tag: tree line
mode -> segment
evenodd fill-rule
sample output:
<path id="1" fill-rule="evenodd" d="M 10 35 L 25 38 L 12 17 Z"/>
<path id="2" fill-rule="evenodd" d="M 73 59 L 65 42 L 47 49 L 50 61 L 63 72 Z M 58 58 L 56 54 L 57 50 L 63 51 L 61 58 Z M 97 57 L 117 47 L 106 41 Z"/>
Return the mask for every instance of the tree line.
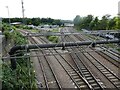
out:
<path id="1" fill-rule="evenodd" d="M 97 17 L 92 16 L 94 15 L 88 15 L 84 17 L 80 17 L 79 15 L 76 16 L 73 21 L 76 28 L 79 29 L 95 30 L 116 30 L 120 29 L 120 17 L 115 17 L 111 18 L 111 15 L 107 14 L 105 15 L 100 19 Z"/>
<path id="2" fill-rule="evenodd" d="M 60 21 L 62 20 L 57 19 L 47 18 L 23 18 L 25 19 L 21 18 L 10 18 L 10 22 L 12 23 L 17 22 L 21 22 L 27 25 L 33 25 L 37 26 L 43 24 L 56 25 L 62 26 L 60 25 L 64 24 Z M 7 23 L 9 23 L 9 18 L 4 18 L 3 17 L 2 22 Z"/>

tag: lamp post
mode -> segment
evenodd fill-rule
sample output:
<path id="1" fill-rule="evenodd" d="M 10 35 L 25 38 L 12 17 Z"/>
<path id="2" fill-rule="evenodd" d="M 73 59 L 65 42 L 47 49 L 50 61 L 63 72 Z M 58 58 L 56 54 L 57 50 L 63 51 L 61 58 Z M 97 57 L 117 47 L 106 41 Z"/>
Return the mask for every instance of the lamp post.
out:
<path id="1" fill-rule="evenodd" d="M 10 20 L 9 9 L 9 8 L 10 7 L 6 6 L 8 13 L 9 23 L 9 25 L 11 21 Z"/>

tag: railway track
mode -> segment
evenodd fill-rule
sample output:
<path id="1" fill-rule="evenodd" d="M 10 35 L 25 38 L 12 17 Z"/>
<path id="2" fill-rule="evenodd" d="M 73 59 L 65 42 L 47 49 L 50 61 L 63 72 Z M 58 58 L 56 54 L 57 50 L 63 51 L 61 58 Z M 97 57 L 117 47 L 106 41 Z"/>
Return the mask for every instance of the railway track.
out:
<path id="1" fill-rule="evenodd" d="M 56 52 L 57 54 L 58 52 L 58 55 L 54 55 L 53 53 L 53 55 L 55 58 L 64 69 L 69 76 L 75 84 L 76 88 L 85 89 L 92 89 L 91 85 L 89 85 L 89 84 L 80 74 L 78 70 L 79 69 L 76 69 L 63 57 L 58 51 L 54 49 L 54 51 L 53 51 L 49 49 L 50 53 Z M 47 42 L 46 41 L 46 40 L 43 39 L 43 41 Z"/>
<path id="2" fill-rule="evenodd" d="M 100 55 L 108 61 L 118 68 L 120 68 L 120 62 L 119 57 L 120 59 L 120 53 L 113 50 L 109 50 L 105 47 L 97 46 L 97 49 L 99 48 L 99 50 L 95 50 L 93 48 L 89 48 L 94 51 Z M 84 40 L 84 38 L 77 35 L 75 37 L 79 39 L 81 41 L 86 40 L 85 38 Z M 89 40 L 93 40 L 89 38 L 90 39 L 86 39 Z"/>
<path id="3" fill-rule="evenodd" d="M 80 53 L 74 53 L 70 54 L 70 55 L 73 60 L 75 64 L 79 70 L 81 74 L 88 82 L 92 87 L 94 90 L 96 89 L 100 89 L 101 90 L 105 88 L 104 84 L 103 84 L 99 78 L 95 78 L 91 71 L 90 71 L 81 59 L 81 57 Z M 75 48 L 72 48 L 71 46 L 71 50 L 67 49 L 69 53 L 71 51 L 77 51 L 75 50 L 79 51 Z M 67 41 L 70 39 L 68 38 L 65 40 Z M 70 40 L 72 40 L 71 38 Z"/>
<path id="4" fill-rule="evenodd" d="M 69 76 L 71 78 L 72 82 L 75 84 L 75 88 L 78 88 L 78 89 L 86 89 L 86 90 L 90 90 L 91 89 L 91 86 L 87 83 L 87 81 L 80 75 L 76 69 L 73 68 L 72 65 L 68 64 L 67 61 L 66 62 L 64 62 L 65 59 L 62 57 L 62 55 L 59 54 L 59 55 L 56 56 L 56 55 L 53 54 L 53 55 L 55 58 L 60 64 Z M 46 60 L 49 61 L 48 58 L 46 57 Z M 62 58 L 63 60 L 62 62 L 60 62 Z M 60 55 L 61 59 L 60 58 L 58 58 Z M 51 50 L 49 50 L 52 53 L 52 51 Z M 48 62 L 50 67 L 50 63 Z M 53 70 L 52 72 L 54 72 Z M 44 42 L 45 42 L 45 39 Z M 48 51 L 48 50 L 47 51 Z M 45 52 L 44 52 L 45 53 Z M 45 56 L 44 56 L 45 57 Z M 64 63 L 63 62 L 64 62 Z M 47 82 L 47 81 L 46 81 Z M 48 86 L 48 85 L 47 86 Z"/>
<path id="5" fill-rule="evenodd" d="M 94 56 L 87 52 L 85 53 L 84 54 L 84 55 L 96 68 L 109 80 L 115 87 L 116 88 L 119 90 L 120 88 L 120 78 L 117 76 L 110 70 L 104 65 L 101 63 L 99 63 L 101 62 L 97 60 Z"/>
<path id="6" fill-rule="evenodd" d="M 39 61 L 39 63 L 41 67 L 44 79 L 45 83 L 45 88 L 49 90 L 49 89 L 56 88 L 60 90 L 61 90 L 61 86 L 54 71 L 50 63 L 49 62 L 48 58 L 45 56 L 44 55 L 42 59 L 42 55 L 41 57 L 37 57 Z M 38 55 L 42 53 L 43 55 L 45 52 L 40 49 L 40 51 L 35 53 Z M 33 40 L 29 40 L 34 44 L 38 44 L 38 42 L 36 42 L 32 37 L 31 39 Z M 29 39 L 30 39 L 30 38 L 29 37 Z M 43 86 L 43 88 L 44 88 L 44 87 Z"/>
<path id="7" fill-rule="evenodd" d="M 60 54 L 59 51 L 58 51 L 54 49 L 54 51 L 50 49 L 45 49 L 47 50 L 41 50 L 40 52 L 43 54 L 47 64 L 50 64 L 47 67 L 49 66 L 51 68 L 48 70 L 52 71 L 52 74 L 50 75 L 53 75 L 54 79 L 53 81 L 57 82 L 55 86 L 53 87 L 61 89 L 61 85 L 59 84 L 59 80 L 58 80 L 53 68 L 52 67 L 52 66 L 49 61 L 49 58 L 46 56 L 45 55 L 46 51 L 52 54 L 52 55 L 59 63 L 66 72 L 71 79 L 74 84 L 75 84 L 75 88 L 86 89 L 102 89 L 106 88 L 102 82 L 101 82 L 99 78 L 95 78 L 91 71 L 90 71 L 81 59 L 80 54 L 81 53 L 73 53 L 69 54 L 70 56 L 73 60 L 75 64 L 75 66 L 78 68 L 74 68 L 74 66 L 66 60 L 63 56 L 63 55 Z M 119 90 L 120 88 L 120 78 L 109 69 L 103 64 L 102 64 L 95 56 L 88 52 L 84 52 L 83 54 L 87 59 L 90 62 L 102 73 L 115 88 Z M 111 63 L 113 64 L 119 68 L 119 65 L 116 64 L 120 61 L 116 61 L 116 63 L 114 63 L 117 58 L 119 58 L 119 57 L 118 53 L 116 53 L 112 51 L 107 51 L 106 50 L 107 54 L 101 51 L 95 51 L 97 53 L 103 57 L 110 62 L 110 60 L 105 57 L 109 57 L 111 59 Z M 70 49 L 72 50 L 68 49 L 68 52 L 71 51 L 71 50 L 77 52 L 75 51 L 80 51 L 80 49 L 78 48 L 74 49 L 72 48 Z M 47 77 L 43 78 L 46 80 L 45 83 L 46 81 L 46 87 L 48 88 L 53 86 L 48 86 L 49 84 L 47 83 Z M 78 38 L 80 40 L 84 40 L 82 36 L 82 38 L 77 36 L 76 38 Z M 43 39 L 43 43 L 48 43 L 47 41 Z M 100 48 L 104 50 L 106 48 Z M 112 56 L 113 54 L 114 58 L 109 56 Z M 47 76 L 45 74 L 45 72 L 43 76 Z M 55 55 L 54 53 L 56 52 L 57 54 Z M 44 66 L 40 66 L 43 68 L 44 68 Z M 38 54 L 39 56 L 39 53 L 35 53 Z M 41 63 L 41 62 L 42 61 L 38 62 Z M 44 70 L 41 71 L 44 72 Z M 101 55 L 100 53 L 101 52 Z"/>
<path id="8" fill-rule="evenodd" d="M 113 59 L 113 57 L 110 57 L 113 56 L 113 54 L 110 56 L 109 52 L 107 51 L 104 52 L 104 51 L 96 51 L 97 53 L 103 57 L 114 65 L 119 68 L 120 67 L 120 61 L 118 57 L 116 59 Z M 114 57 L 115 57 L 115 56 Z"/>
<path id="9" fill-rule="evenodd" d="M 98 59 L 93 56 L 95 55 L 90 54 L 92 53 L 86 52 L 84 53 L 83 53 L 86 58 L 100 71 L 109 81 L 113 84 L 116 89 L 120 89 L 120 78 L 116 75 L 109 69 L 98 60 L 96 60 Z M 118 56 L 117 54 L 116 56 Z"/>
<path id="10" fill-rule="evenodd" d="M 79 69 L 76 69 L 66 60 L 65 59 L 62 55 L 59 54 L 59 55 L 54 56 L 56 59 L 64 69 L 68 74 L 77 87 L 77 88 L 86 89 L 92 89 L 90 85 L 88 83 L 80 74 L 78 70 Z M 61 56 L 61 59 L 58 59 L 58 56 L 60 58 Z"/>

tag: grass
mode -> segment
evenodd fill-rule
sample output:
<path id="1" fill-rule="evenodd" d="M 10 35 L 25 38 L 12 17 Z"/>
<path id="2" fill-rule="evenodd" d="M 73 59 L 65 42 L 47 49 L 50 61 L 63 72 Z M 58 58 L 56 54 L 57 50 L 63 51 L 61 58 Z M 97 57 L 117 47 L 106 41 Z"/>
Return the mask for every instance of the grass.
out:
<path id="1" fill-rule="evenodd" d="M 59 32 L 59 30 L 58 29 L 54 29 L 50 32 Z"/>
<path id="2" fill-rule="evenodd" d="M 35 79 L 35 74 L 33 69 L 32 62 L 31 63 L 30 58 L 22 58 L 20 59 L 16 59 L 17 64 L 17 68 L 14 70 L 11 69 L 11 65 L 10 61 L 4 61 L 3 63 L 1 59 L 0 62 L 0 69 L 1 67 L 1 63 L 2 65 L 2 73 L 0 73 L 0 77 L 2 78 L 2 88 L 6 90 L 10 90 L 23 89 L 27 90 L 35 88 L 34 89 L 37 87 Z M 19 32 L 16 31 L 18 30 L 13 30 L 15 31 L 11 33 L 12 37 L 11 38 L 12 42 L 13 40 L 15 44 L 18 45 L 26 44 L 27 42 L 26 38 L 22 36 Z M 21 56 L 25 54 L 27 52 L 24 52 L 20 51 L 18 57 L 19 55 Z"/>
<path id="3" fill-rule="evenodd" d="M 47 36 L 46 38 L 50 41 L 54 43 L 58 43 L 59 37 L 57 36 Z M 59 30 L 57 29 L 54 29 L 51 31 L 48 32 L 59 32 Z"/>
<path id="4" fill-rule="evenodd" d="M 48 40 L 54 43 L 57 43 L 59 38 L 57 37 L 59 36 L 50 36 L 49 35 Z"/>
<path id="5" fill-rule="evenodd" d="M 31 29 L 33 30 L 29 30 L 34 33 L 39 33 L 39 31 L 35 29 Z"/>

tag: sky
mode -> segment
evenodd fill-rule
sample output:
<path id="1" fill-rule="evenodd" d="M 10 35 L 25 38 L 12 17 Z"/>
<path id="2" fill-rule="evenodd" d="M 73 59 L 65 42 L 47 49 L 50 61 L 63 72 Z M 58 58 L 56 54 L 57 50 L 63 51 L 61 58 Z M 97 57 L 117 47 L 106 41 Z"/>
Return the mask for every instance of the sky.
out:
<path id="1" fill-rule="evenodd" d="M 80 15 L 81 17 L 83 16 L 87 16 L 89 14 L 96 16 L 101 17 L 104 15 L 109 14 L 113 16 L 117 16 L 118 12 L 118 3 L 120 0 L 23 0 L 24 4 L 25 13 L 25 17 L 31 18 L 34 17 L 46 18 L 49 17 L 55 19 L 73 20 L 74 19 L 76 15 Z M 0 0 L 0 17 L 4 17 L 6 18 L 11 17 L 9 18 L 18 17 L 22 17 L 22 9 L 21 0 Z M 8 11 L 6 7 L 7 5 L 9 8 L 9 17 L 8 15 Z"/>

